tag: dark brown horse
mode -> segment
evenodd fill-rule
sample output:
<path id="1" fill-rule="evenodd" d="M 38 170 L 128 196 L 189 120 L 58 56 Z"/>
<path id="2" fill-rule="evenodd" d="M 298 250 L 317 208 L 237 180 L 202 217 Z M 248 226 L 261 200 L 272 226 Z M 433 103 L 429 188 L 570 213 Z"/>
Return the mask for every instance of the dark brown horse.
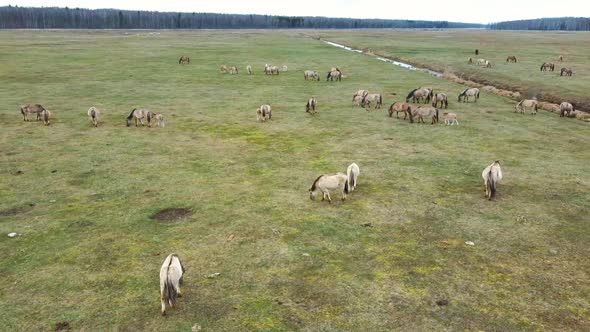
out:
<path id="1" fill-rule="evenodd" d="M 566 68 L 564 66 L 561 70 L 560 76 L 564 76 L 565 73 L 565 76 L 572 76 L 573 72 L 574 71 L 570 68 Z"/>

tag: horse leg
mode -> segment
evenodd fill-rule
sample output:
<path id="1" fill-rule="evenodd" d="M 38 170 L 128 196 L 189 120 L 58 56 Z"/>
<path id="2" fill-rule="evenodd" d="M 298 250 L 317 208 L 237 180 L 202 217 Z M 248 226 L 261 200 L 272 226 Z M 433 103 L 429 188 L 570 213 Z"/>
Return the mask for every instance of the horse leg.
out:
<path id="1" fill-rule="evenodd" d="M 329 203 L 330 203 L 332 202 L 330 194 L 328 190 L 325 190 L 324 194 L 327 196 Z"/>
<path id="2" fill-rule="evenodd" d="M 161 315 L 164 316 L 166 315 L 166 303 L 162 295 L 161 298 Z"/>

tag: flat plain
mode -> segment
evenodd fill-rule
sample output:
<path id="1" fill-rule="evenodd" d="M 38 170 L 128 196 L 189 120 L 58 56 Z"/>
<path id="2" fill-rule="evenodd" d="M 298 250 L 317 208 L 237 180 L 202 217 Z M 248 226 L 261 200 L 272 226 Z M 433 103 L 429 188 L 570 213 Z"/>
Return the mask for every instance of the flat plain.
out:
<path id="1" fill-rule="evenodd" d="M 391 40 L 407 38 L 402 32 L 366 31 L 0 31 L 0 156 L 0 331 L 51 330 L 66 321 L 73 330 L 186 331 L 197 323 L 205 331 L 367 331 L 484 330 L 489 331 L 590 330 L 590 175 L 589 124 L 542 111 L 535 116 L 513 113 L 515 101 L 482 92 L 478 103 L 457 103 L 462 86 L 419 72 L 410 71 L 306 37 L 317 33 L 335 40 L 376 49 L 375 42 L 360 43 L 389 32 Z M 421 85 L 450 94 L 449 111 L 459 113 L 459 126 L 416 124 L 387 116 L 387 107 Z M 345 202 L 310 201 L 307 189 L 318 175 L 345 171 L 352 161 L 361 167 L 358 187 Z M 177 252 L 187 269 L 178 306 L 161 318 L 159 310 L 159 269 L 167 254 Z M 166 128 L 125 127 L 125 118 L 133 107 L 147 108 L 167 116 Z M 486 201 L 480 172 L 494 160 L 501 160 L 504 177 L 494 201 Z M 384 109 L 370 112 L 351 106 L 351 96 L 360 88 L 384 94 Z M 50 126 L 21 120 L 19 104 L 40 103 L 56 115 Z M 157 221 L 150 217 L 167 208 L 188 208 L 194 213 L 188 219 Z M 90 105 L 104 108 L 103 124 L 94 129 L 85 115 Z M 430 39 L 424 37 L 406 57 L 431 59 L 436 52 L 424 53 Z M 265 102 L 273 106 L 273 120 L 257 124 L 255 109 Z M 326 82 L 325 73 L 335 65 L 346 75 L 342 82 Z M 263 75 L 264 63 L 290 68 L 276 77 Z M 319 115 L 306 115 L 304 105 L 311 95 L 317 98 Z M 589 53 L 573 38 L 568 57 L 577 58 Z M 536 62 L 559 53 L 550 39 Z M 303 81 L 303 70 L 320 70 L 321 82 Z M 220 74 L 222 64 L 239 66 L 240 75 Z M 191 56 L 191 65 L 178 65 L 180 55 Z M 550 79 L 545 83 L 562 90 L 566 85 Z M 254 75 L 244 73 L 248 63 L 254 68 Z M 7 238 L 9 232 L 22 233 L 21 237 Z"/>

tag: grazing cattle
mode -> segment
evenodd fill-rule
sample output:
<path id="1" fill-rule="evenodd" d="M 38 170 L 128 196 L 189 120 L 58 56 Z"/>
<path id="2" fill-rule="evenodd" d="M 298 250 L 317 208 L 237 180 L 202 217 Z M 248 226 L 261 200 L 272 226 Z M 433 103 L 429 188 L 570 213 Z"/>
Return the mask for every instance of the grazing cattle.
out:
<path id="1" fill-rule="evenodd" d="M 20 111 L 23 116 L 23 120 L 25 121 L 29 121 L 28 116 L 30 114 L 36 114 L 36 120 L 40 120 L 41 118 L 41 114 L 45 109 L 42 105 L 38 104 L 25 104 L 27 105 L 23 105 L 20 107 Z"/>
<path id="2" fill-rule="evenodd" d="M 315 200 L 318 192 L 322 192 L 322 201 L 327 198 L 330 204 L 332 201 L 330 195 L 331 190 L 341 189 L 342 196 L 342 200 L 346 200 L 346 196 L 349 192 L 349 180 L 348 176 L 344 174 L 339 172 L 340 173 L 329 175 L 320 175 L 313 183 L 309 191 L 310 195 L 310 199 Z"/>
<path id="3" fill-rule="evenodd" d="M 447 125 L 452 125 L 454 124 L 459 125 L 457 118 L 457 114 L 453 113 L 444 112 L 443 115 L 444 123 Z"/>
<path id="4" fill-rule="evenodd" d="M 437 108 L 428 106 L 420 106 L 416 108 L 415 108 L 410 111 L 410 122 L 412 123 L 414 122 L 414 118 L 417 118 L 418 123 L 423 122 L 421 123 L 425 123 L 424 120 L 425 117 L 430 117 L 431 119 L 431 124 L 433 124 L 438 123 L 439 115 L 439 111 Z"/>
<path id="5" fill-rule="evenodd" d="M 574 107 L 571 103 L 567 102 L 562 102 L 559 107 L 560 107 L 560 117 L 564 117 L 565 116 L 569 117 L 574 111 Z"/>
<path id="6" fill-rule="evenodd" d="M 390 107 L 388 111 L 389 115 L 391 118 L 394 112 L 396 113 L 396 118 L 399 118 L 399 114 L 400 112 L 404 113 L 404 121 L 409 114 L 410 116 L 411 109 L 411 105 L 406 102 L 394 102 Z"/>
<path id="7" fill-rule="evenodd" d="M 360 169 L 356 163 L 353 163 L 348 166 L 347 170 L 348 186 L 349 192 L 351 192 L 355 189 L 358 182 L 357 180 L 359 175 L 360 175 Z"/>
<path id="8" fill-rule="evenodd" d="M 474 97 L 474 102 L 478 102 L 477 101 L 479 98 L 480 90 L 477 88 L 468 88 L 461 92 L 458 97 L 458 101 L 461 102 L 462 97 L 463 98 L 463 102 L 468 102 L 470 97 Z"/>
<path id="9" fill-rule="evenodd" d="M 316 106 L 317 102 L 315 98 L 313 97 L 309 99 L 306 105 L 306 112 L 307 112 L 313 115 L 314 114 L 316 113 Z"/>
<path id="10" fill-rule="evenodd" d="M 382 95 L 380 94 L 368 94 L 363 97 L 362 103 L 363 107 L 365 107 L 367 111 L 369 111 L 372 103 L 375 105 L 374 108 L 375 109 L 381 108 L 382 104 Z"/>
<path id="11" fill-rule="evenodd" d="M 432 106 L 437 107 L 437 106 L 440 101 L 440 106 L 442 109 L 443 105 L 445 109 L 448 108 L 448 96 L 444 93 L 439 93 L 435 94 L 432 100 Z"/>
<path id="12" fill-rule="evenodd" d="M 265 105 L 261 105 L 256 111 L 257 115 L 257 121 L 264 122 L 267 120 L 269 120 L 272 118 L 272 114 L 271 107 L 270 105 L 264 104 Z"/>
<path id="13" fill-rule="evenodd" d="M 320 81 L 320 76 L 318 72 L 317 71 L 307 70 L 304 73 L 304 79 L 307 80 L 315 80 Z"/>
<path id="14" fill-rule="evenodd" d="M 98 108 L 94 107 L 92 107 L 88 109 L 87 114 L 94 127 L 98 127 L 101 112 Z"/>
<path id="15" fill-rule="evenodd" d="M 175 307 L 178 296 L 181 297 L 180 284 L 182 284 L 183 276 L 185 269 L 176 254 L 171 254 L 166 257 L 160 269 L 160 284 L 161 314 L 166 316 L 166 306 Z"/>
<path id="16" fill-rule="evenodd" d="M 526 109 L 531 109 L 531 113 L 532 115 L 536 115 L 538 107 L 538 101 L 535 99 L 525 99 L 516 104 L 515 108 L 515 112 L 519 112 L 523 114 L 525 113 Z"/>
<path id="17" fill-rule="evenodd" d="M 482 173 L 482 177 L 484 181 L 484 185 L 485 189 L 486 197 L 490 200 L 495 197 L 497 185 L 502 178 L 502 173 L 499 161 L 495 161 L 485 168 Z"/>
<path id="18" fill-rule="evenodd" d="M 178 63 L 181 64 L 190 64 L 190 58 L 187 56 L 181 56 Z"/>

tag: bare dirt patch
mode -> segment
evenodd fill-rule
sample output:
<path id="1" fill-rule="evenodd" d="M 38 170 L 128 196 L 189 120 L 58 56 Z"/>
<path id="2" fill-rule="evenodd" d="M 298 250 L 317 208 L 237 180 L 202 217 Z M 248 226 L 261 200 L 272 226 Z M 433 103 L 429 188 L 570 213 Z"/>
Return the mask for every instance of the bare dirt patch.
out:
<path id="1" fill-rule="evenodd" d="M 3 210 L 0 210 L 0 217 L 11 216 L 13 216 L 28 212 L 28 211 L 32 210 L 35 204 L 31 204 L 23 206 L 11 208 Z"/>
<path id="2" fill-rule="evenodd" d="M 166 208 L 156 213 L 149 218 L 159 221 L 181 221 L 189 217 L 193 214 L 192 210 L 185 208 Z"/>
<path id="3" fill-rule="evenodd" d="M 62 322 L 58 322 L 55 327 L 55 331 L 71 330 L 70 329 L 70 325 L 68 321 L 64 321 Z"/>

